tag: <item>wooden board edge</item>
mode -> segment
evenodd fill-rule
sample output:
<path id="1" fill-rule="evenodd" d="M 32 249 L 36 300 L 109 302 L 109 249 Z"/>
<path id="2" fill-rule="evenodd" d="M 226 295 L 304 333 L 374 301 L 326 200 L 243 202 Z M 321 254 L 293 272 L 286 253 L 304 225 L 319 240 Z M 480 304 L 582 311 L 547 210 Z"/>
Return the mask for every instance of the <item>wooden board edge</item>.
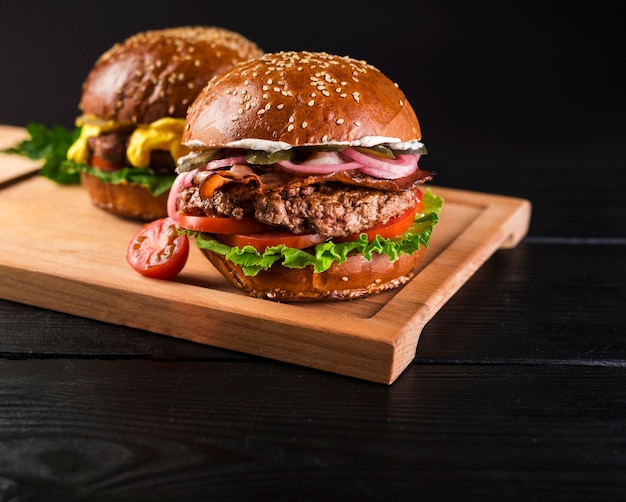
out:
<path id="1" fill-rule="evenodd" d="M 113 291 L 108 287 L 56 276 L 50 276 L 41 272 L 20 270 L 0 264 L 0 287 L 4 299 L 104 322 L 148 331 L 185 340 L 249 354 L 283 362 L 382 384 L 390 384 L 401 372 L 396 363 L 396 346 L 383 338 L 371 337 L 339 336 L 331 331 L 320 331 L 314 326 L 293 326 L 286 320 L 264 319 L 262 330 L 254 313 L 227 313 L 216 308 L 214 317 L 206 306 L 174 301 L 170 298 L 130 292 L 124 289 Z M 157 310 L 163 314 L 148 321 L 140 313 L 148 308 Z M 49 295 L 49 290 L 62 292 L 62 301 Z M 263 343 L 258 343 L 259 337 L 263 337 Z"/>

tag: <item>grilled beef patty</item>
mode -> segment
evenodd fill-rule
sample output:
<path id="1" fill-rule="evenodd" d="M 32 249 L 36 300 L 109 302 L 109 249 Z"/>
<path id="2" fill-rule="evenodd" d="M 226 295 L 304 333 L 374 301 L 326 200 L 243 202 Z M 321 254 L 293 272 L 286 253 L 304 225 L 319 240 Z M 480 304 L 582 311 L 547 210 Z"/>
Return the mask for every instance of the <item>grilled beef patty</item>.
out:
<path id="1" fill-rule="evenodd" d="M 329 237 L 347 236 L 367 229 L 378 223 L 384 223 L 404 213 L 415 205 L 415 188 L 401 191 L 387 191 L 330 183 L 285 187 L 275 190 L 264 191 L 252 189 L 249 184 L 239 183 L 231 183 L 215 190 L 211 197 L 203 198 L 197 185 L 193 185 L 180 191 L 178 197 L 178 210 L 184 213 L 200 215 L 233 217 L 238 219 L 251 216 L 266 224 L 286 229 L 296 234 L 314 232 Z M 202 177 L 195 177 L 194 183 L 201 181 Z"/>

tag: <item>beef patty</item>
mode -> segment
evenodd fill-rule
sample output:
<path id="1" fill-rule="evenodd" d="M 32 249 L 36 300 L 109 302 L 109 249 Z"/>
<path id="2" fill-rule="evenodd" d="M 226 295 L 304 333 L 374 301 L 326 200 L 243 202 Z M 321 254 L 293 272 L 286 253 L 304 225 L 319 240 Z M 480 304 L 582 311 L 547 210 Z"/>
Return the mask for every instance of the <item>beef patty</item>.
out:
<path id="1" fill-rule="evenodd" d="M 415 206 L 415 188 L 398 191 L 386 191 L 355 186 L 349 186 L 334 182 L 297 186 L 291 186 L 270 190 L 260 190 L 243 183 L 230 183 L 213 191 L 212 197 L 202 197 L 198 185 L 202 181 L 202 177 L 196 177 L 192 185 L 179 191 L 177 204 L 178 210 L 188 214 L 233 217 L 239 219 L 252 216 L 258 220 L 269 225 L 287 229 L 296 234 L 314 232 L 330 238 L 349 235 L 361 232 L 378 223 L 386 224 L 391 218 L 399 216 Z"/>

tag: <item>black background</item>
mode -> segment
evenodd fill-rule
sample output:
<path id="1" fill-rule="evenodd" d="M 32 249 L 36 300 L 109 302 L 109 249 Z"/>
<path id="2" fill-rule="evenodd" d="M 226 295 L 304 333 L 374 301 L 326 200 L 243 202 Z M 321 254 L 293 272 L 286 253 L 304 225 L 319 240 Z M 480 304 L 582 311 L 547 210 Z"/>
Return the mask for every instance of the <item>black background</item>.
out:
<path id="1" fill-rule="evenodd" d="M 0 123 L 23 126 L 32 121 L 73 126 L 82 82 L 97 57 L 113 44 L 138 31 L 179 25 L 198 24 L 221 26 L 242 33 L 266 50 L 320 50 L 367 60 L 399 83 L 416 110 L 430 155 L 421 162 L 422 167 L 435 170 L 439 184 L 482 190 L 484 176 L 498 176 L 497 189 L 502 193 L 524 196 L 519 181 L 527 175 L 542 183 L 547 169 L 561 169 L 564 174 L 572 164 L 592 163 L 597 168 L 619 169 L 615 162 L 623 164 L 624 124 L 624 32 L 624 1 L 572 2 L 482 2 L 432 1 L 338 2 L 271 3 L 256 1 L 201 2 L 186 0 L 165 3 L 109 0 L 104 2 L 21 0 L 0 0 Z"/>

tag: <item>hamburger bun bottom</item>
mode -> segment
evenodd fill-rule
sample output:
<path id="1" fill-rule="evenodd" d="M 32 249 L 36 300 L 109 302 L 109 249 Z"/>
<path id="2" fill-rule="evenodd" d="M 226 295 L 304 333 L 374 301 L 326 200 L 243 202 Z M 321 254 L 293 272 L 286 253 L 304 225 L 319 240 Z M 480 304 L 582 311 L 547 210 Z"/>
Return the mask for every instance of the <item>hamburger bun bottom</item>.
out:
<path id="1" fill-rule="evenodd" d="M 303 302 L 349 300 L 363 297 L 400 287 L 412 279 L 415 269 L 425 255 L 425 247 L 410 255 L 402 254 L 392 263 L 386 255 L 374 253 L 371 261 L 367 261 L 361 254 L 349 255 L 346 261 L 338 265 L 334 264 L 331 268 L 321 273 L 315 273 L 310 265 L 301 269 L 286 268 L 279 263 L 274 264 L 270 269 L 261 271 L 255 276 L 246 276 L 240 267 L 226 259 L 224 255 L 205 250 L 200 250 L 216 268 L 223 275 L 236 287 L 246 292 L 252 297 L 285 302 Z"/>
<path id="2" fill-rule="evenodd" d="M 139 185 L 128 185 L 104 183 L 95 176 L 85 173 L 81 173 L 81 182 L 88 192 L 94 205 L 115 215 L 133 219 L 149 221 L 167 216 L 167 192 L 155 197 L 146 187 Z"/>

